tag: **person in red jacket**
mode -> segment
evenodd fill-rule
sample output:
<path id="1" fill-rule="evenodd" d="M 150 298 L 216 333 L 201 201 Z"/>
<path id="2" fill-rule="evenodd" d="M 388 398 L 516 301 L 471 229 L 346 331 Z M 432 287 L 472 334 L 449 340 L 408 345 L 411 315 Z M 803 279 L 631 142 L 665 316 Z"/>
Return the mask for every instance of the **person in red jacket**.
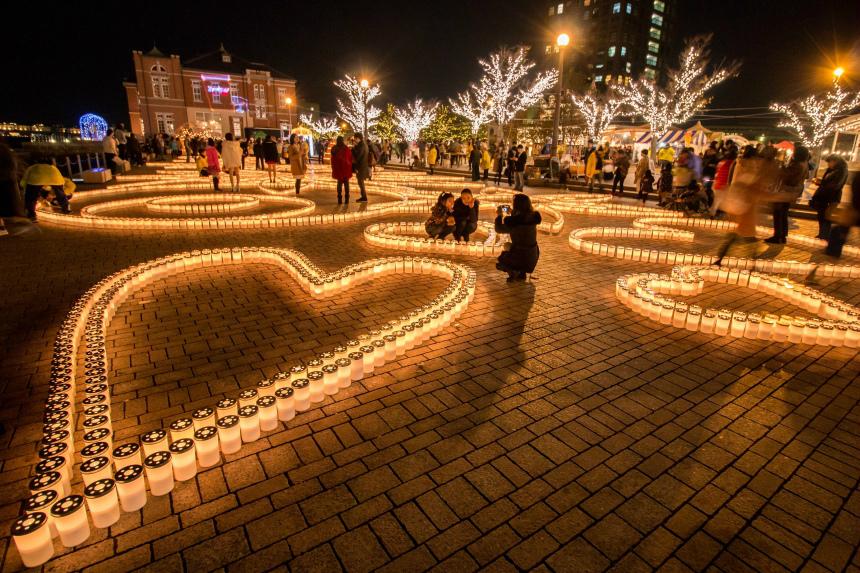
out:
<path id="1" fill-rule="evenodd" d="M 352 176 L 353 162 L 351 149 L 345 144 L 343 136 L 337 136 L 336 145 L 332 148 L 331 155 L 332 175 L 333 179 L 337 180 L 337 201 L 339 205 L 344 201 L 349 202 L 349 182 Z M 345 192 L 342 198 L 342 190 Z"/>

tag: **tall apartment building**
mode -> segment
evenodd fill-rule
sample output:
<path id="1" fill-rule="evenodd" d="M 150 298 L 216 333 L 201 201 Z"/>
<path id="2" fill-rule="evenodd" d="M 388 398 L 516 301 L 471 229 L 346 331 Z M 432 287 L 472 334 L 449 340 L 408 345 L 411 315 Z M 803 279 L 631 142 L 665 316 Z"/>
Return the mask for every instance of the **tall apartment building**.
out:
<path id="1" fill-rule="evenodd" d="M 298 122 L 299 112 L 302 108 L 296 98 L 296 81 L 267 65 L 249 61 L 228 52 L 222 45 L 219 49 L 183 62 L 178 55 L 167 56 L 155 48 L 147 53 L 133 51 L 136 82 L 124 82 L 130 114 L 130 129 L 136 134 L 141 135 L 159 132 L 172 133 L 184 126 L 207 129 L 217 137 L 229 132 L 242 135 L 248 127 L 287 132 Z"/>
<path id="2" fill-rule="evenodd" d="M 546 67 L 558 66 L 558 49 L 555 44 L 556 37 L 563 32 L 570 36 L 571 42 L 565 53 L 565 89 L 583 90 L 593 83 L 598 86 L 624 82 L 640 77 L 659 80 L 667 68 L 676 64 L 678 44 L 677 22 L 678 0 L 557 0 L 543 3 L 543 17 L 547 34 L 536 50 L 544 55 Z"/>

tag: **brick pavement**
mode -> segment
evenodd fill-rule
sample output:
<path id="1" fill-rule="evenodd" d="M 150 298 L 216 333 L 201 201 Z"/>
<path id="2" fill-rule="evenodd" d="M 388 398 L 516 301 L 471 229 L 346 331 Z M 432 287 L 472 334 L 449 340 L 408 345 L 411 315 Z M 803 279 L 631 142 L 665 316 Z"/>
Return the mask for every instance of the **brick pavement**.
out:
<path id="1" fill-rule="evenodd" d="M 662 267 L 573 253 L 566 244 L 571 227 L 594 224 L 597 219 L 570 215 L 564 232 L 556 237 L 540 236 L 542 257 L 534 283 L 508 285 L 489 259 L 459 258 L 478 271 L 478 293 L 455 327 L 226 459 L 136 512 L 126 514 L 108 531 L 96 531 L 84 545 L 58 553 L 45 570 L 255 571 L 281 567 L 295 571 L 543 570 L 564 571 L 860 571 L 860 447 L 860 361 L 855 350 L 722 338 L 663 327 L 629 311 L 614 298 L 614 279 L 626 272 Z M 114 425 L 120 440 L 178 417 L 180 413 L 260 378 L 421 302 L 440 287 L 436 279 L 381 280 L 335 300 L 316 302 L 262 266 L 249 265 L 216 272 L 200 270 L 154 283 L 121 305 L 107 338 L 114 385 Z M 0 241 L 3 302 L 0 417 L 9 429 L 0 438 L 0 552 L 2 571 L 18 571 L 21 562 L 5 534 L 25 495 L 41 421 L 53 334 L 76 297 L 106 274 L 138 262 L 185 249 L 241 245 L 274 245 L 300 249 L 325 270 L 394 252 L 369 246 L 359 237 L 366 223 L 321 228 L 219 233 L 91 232 L 45 227 L 42 236 Z M 790 305 L 725 285 L 710 285 L 697 301 L 787 312 Z M 822 279 L 822 290 L 860 304 L 857 281 Z M 714 251 L 719 235 L 698 233 L 697 250 Z M 803 250 L 786 249 L 780 257 L 809 257 Z"/>

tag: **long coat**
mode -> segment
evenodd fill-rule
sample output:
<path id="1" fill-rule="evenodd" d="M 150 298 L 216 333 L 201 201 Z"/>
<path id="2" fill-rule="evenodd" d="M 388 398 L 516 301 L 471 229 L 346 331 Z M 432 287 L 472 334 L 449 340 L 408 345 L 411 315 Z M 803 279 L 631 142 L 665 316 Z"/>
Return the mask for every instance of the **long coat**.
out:
<path id="1" fill-rule="evenodd" d="M 364 179 L 368 179 L 370 176 L 370 169 L 368 159 L 368 145 L 363 141 L 359 141 L 352 149 L 353 169 L 359 178 Z"/>
<path id="2" fill-rule="evenodd" d="M 288 154 L 290 162 L 290 170 L 294 178 L 298 179 L 302 179 L 307 172 L 308 166 L 307 157 L 304 152 L 301 143 L 295 143 L 288 146 Z"/>
<path id="3" fill-rule="evenodd" d="M 348 181 L 352 176 L 353 157 L 351 149 L 347 145 L 336 146 L 333 147 L 331 154 L 332 178 L 338 181 Z"/>
<path id="4" fill-rule="evenodd" d="M 529 273 L 533 273 L 539 258 L 539 250 L 537 242 L 537 227 L 541 222 L 542 218 L 539 212 L 536 211 L 525 215 L 514 215 L 506 217 L 498 216 L 495 221 L 495 232 L 509 234 L 511 239 L 511 248 L 500 255 L 497 261 L 505 270 L 510 269 L 514 271 Z"/>

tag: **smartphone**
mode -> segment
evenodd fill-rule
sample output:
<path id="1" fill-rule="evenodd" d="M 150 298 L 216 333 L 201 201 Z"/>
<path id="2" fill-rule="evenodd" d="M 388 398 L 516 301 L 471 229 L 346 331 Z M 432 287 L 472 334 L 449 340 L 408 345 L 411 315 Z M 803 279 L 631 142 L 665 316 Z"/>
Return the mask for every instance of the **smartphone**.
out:
<path id="1" fill-rule="evenodd" d="M 511 211 L 511 207 L 507 205 L 502 205 L 501 207 L 501 211 L 504 213 L 509 214 Z"/>

